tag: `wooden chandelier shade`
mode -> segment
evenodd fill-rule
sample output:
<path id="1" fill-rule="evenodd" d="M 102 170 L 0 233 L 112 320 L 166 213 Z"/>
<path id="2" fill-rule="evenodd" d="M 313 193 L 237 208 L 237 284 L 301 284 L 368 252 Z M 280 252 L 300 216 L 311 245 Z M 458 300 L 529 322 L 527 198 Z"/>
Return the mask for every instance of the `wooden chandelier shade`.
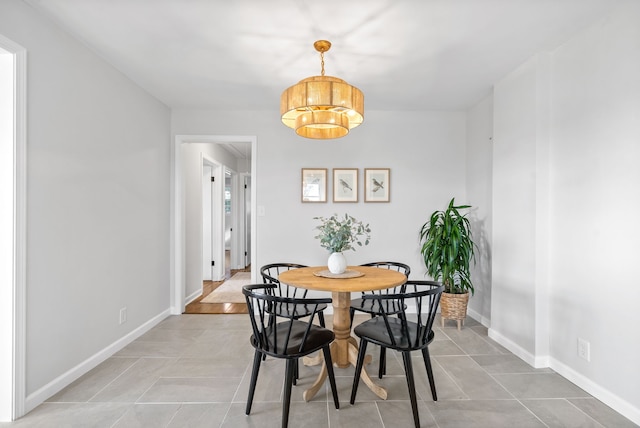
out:
<path id="1" fill-rule="evenodd" d="M 359 89 L 338 78 L 324 75 L 324 52 L 328 50 L 330 46 L 329 41 L 317 41 L 314 45 L 321 55 L 322 63 L 322 75 L 307 78 L 288 88 L 282 93 L 280 107 L 282 122 L 287 126 L 295 130 L 297 134 L 305 138 L 320 139 L 330 139 L 343 137 L 352 129 L 360 125 L 364 119 L 364 95 Z"/>

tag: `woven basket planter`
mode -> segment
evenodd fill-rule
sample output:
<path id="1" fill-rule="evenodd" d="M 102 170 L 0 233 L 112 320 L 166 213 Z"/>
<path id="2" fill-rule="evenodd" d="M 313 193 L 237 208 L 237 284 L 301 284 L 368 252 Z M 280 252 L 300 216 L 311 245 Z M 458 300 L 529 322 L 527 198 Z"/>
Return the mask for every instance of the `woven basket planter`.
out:
<path id="1" fill-rule="evenodd" d="M 469 293 L 460 294 L 442 293 L 440 302 L 441 312 L 441 324 L 443 328 L 444 326 L 445 319 L 453 320 L 457 321 L 457 327 L 459 331 L 466 317 L 469 297 Z"/>

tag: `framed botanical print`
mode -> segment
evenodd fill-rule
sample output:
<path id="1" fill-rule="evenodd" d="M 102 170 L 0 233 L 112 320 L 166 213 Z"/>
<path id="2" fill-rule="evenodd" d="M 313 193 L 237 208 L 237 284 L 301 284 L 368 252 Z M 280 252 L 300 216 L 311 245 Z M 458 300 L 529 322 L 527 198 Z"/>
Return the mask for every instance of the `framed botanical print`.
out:
<path id="1" fill-rule="evenodd" d="M 302 168 L 301 193 L 301 198 L 302 202 L 327 202 L 327 168 L 318 168 L 312 169 L 306 168 Z"/>
<path id="2" fill-rule="evenodd" d="M 358 168 L 333 168 L 333 202 L 358 202 Z"/>
<path id="3" fill-rule="evenodd" d="M 366 202 L 390 202 L 390 168 L 364 168 L 364 189 L 365 193 L 364 200 Z"/>

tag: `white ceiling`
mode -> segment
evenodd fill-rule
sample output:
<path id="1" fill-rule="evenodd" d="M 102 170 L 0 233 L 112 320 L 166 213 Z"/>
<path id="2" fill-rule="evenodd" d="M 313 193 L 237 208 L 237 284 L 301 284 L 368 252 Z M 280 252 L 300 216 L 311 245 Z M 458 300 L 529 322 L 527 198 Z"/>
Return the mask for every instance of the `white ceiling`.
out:
<path id="1" fill-rule="evenodd" d="M 384 110 L 466 109 L 490 93 L 492 84 L 536 53 L 557 47 L 578 30 L 596 20 L 622 0 L 24 0 L 50 17 L 165 104 L 173 108 L 252 110 L 279 109 L 280 92 L 303 78 L 320 74 L 320 59 L 313 47 L 314 40 L 327 39 L 334 45 L 325 56 L 325 74 L 339 77 L 360 88 L 365 93 L 365 109 Z"/>

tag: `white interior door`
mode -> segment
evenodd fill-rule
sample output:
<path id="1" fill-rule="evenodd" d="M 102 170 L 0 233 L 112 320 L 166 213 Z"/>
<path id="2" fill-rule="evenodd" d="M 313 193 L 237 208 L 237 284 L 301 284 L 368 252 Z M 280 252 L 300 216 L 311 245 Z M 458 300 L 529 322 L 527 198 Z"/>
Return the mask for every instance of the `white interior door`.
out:
<path id="1" fill-rule="evenodd" d="M 203 157 L 202 172 L 202 274 L 203 280 L 219 281 L 224 279 L 225 272 L 224 247 L 224 168 L 213 160 Z"/>
<path id="2" fill-rule="evenodd" d="M 235 251 L 237 247 L 235 240 L 237 229 L 235 225 L 236 203 L 234 191 L 235 191 L 235 182 L 234 184 L 235 173 L 229 169 L 225 169 L 224 200 L 224 219 L 225 223 L 224 228 L 224 250 L 230 252 L 230 266 L 225 266 L 225 273 L 227 268 L 232 269 L 236 268 L 236 262 Z"/>
<path id="3" fill-rule="evenodd" d="M 225 186 L 225 249 L 230 252 L 230 269 L 245 269 L 250 263 L 248 262 L 250 255 L 247 249 L 247 243 L 250 238 L 247 234 L 247 229 L 250 223 L 250 216 L 247 215 L 247 207 L 250 206 L 251 190 L 247 183 L 247 174 L 239 174 L 235 171 L 228 169 L 226 171 Z"/>
<path id="4" fill-rule="evenodd" d="M 252 192 L 251 185 L 251 175 L 244 175 L 243 178 L 244 184 L 243 188 L 244 196 L 243 194 L 244 216 L 243 220 L 244 230 L 244 267 L 249 266 L 251 262 L 251 236 L 252 232 L 251 227 L 252 222 L 251 221 L 252 212 L 251 197 Z"/>
<path id="5" fill-rule="evenodd" d="M 212 261 L 214 261 L 213 250 L 213 243 L 214 239 L 213 232 L 213 184 L 212 180 L 213 174 L 213 167 L 207 164 L 203 165 L 202 186 L 202 206 L 203 210 L 202 219 L 202 269 L 203 281 L 209 280 L 213 280 L 214 276 Z"/>

